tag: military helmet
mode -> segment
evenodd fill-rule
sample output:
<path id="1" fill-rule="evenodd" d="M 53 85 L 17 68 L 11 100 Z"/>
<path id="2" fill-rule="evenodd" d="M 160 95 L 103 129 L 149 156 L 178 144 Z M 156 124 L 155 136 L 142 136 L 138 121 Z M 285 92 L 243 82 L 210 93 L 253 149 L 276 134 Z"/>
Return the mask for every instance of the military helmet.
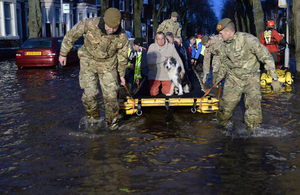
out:
<path id="1" fill-rule="evenodd" d="M 209 36 L 206 35 L 202 37 L 202 44 L 206 45 L 209 39 Z"/>
<path id="2" fill-rule="evenodd" d="M 225 18 L 221 20 L 218 24 L 216 30 L 218 31 L 222 31 L 228 24 L 232 22 L 233 21 L 229 18 Z"/>
<path id="3" fill-rule="evenodd" d="M 275 26 L 275 24 L 273 20 L 269 20 L 267 23 L 267 25 L 268 27 L 273 26 Z"/>
<path id="4" fill-rule="evenodd" d="M 121 13 L 118 9 L 114 8 L 111 8 L 107 9 L 104 15 L 104 21 L 106 25 L 112 28 L 116 27 L 120 24 L 121 18 Z"/>
<path id="5" fill-rule="evenodd" d="M 178 17 L 178 13 L 174 11 L 174 12 L 171 13 L 171 16 L 174 17 Z"/>

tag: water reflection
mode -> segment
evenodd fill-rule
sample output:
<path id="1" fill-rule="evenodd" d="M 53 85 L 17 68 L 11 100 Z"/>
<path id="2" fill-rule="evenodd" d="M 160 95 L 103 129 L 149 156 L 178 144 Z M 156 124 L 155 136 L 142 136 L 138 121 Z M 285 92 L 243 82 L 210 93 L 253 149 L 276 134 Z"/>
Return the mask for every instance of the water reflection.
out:
<path id="1" fill-rule="evenodd" d="M 90 144 L 87 148 L 86 163 L 85 167 L 87 168 L 88 172 L 88 176 L 83 179 L 83 183 L 77 190 L 76 188 L 76 193 L 91 194 L 118 194 L 121 192 L 128 192 L 131 186 L 130 179 L 131 170 L 125 166 L 124 162 L 122 158 L 122 147 L 124 144 L 117 134 L 109 133 L 101 139 L 97 139 L 91 140 Z"/>
<path id="2" fill-rule="evenodd" d="M 17 78 L 19 82 L 17 83 L 21 86 L 27 90 L 22 94 L 22 98 L 29 100 L 33 100 L 40 101 L 48 99 L 54 99 L 56 96 L 52 93 L 47 90 L 47 88 L 51 86 L 57 77 L 57 70 L 53 69 L 21 69 L 16 72 Z"/>

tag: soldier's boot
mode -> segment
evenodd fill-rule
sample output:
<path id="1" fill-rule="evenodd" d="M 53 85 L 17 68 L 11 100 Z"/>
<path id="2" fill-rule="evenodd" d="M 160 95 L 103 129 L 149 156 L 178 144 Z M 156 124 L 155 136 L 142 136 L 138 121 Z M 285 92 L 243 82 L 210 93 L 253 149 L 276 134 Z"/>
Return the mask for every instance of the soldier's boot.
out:
<path id="1" fill-rule="evenodd" d="M 229 120 L 224 117 L 223 114 L 222 114 L 219 112 L 217 112 L 216 117 L 217 115 L 217 120 L 220 128 L 231 129 L 233 128 L 233 123 Z"/>
<path id="2" fill-rule="evenodd" d="M 260 123 L 251 123 L 253 124 L 248 124 L 246 128 L 247 131 L 251 134 L 255 134 L 257 131 L 260 125 Z"/>
<path id="3" fill-rule="evenodd" d="M 86 116 L 81 119 L 80 122 L 79 126 L 80 128 L 84 126 L 86 131 L 94 132 L 98 130 L 104 129 L 107 127 L 107 123 L 105 118 L 103 117 L 100 118 L 100 116 L 99 107 L 95 107 L 97 108 L 91 109 L 86 111 Z"/>
<path id="4" fill-rule="evenodd" d="M 118 117 L 114 118 L 110 123 L 108 120 L 108 126 L 109 130 L 114 131 L 114 130 L 118 130 L 119 126 L 119 118 Z"/>

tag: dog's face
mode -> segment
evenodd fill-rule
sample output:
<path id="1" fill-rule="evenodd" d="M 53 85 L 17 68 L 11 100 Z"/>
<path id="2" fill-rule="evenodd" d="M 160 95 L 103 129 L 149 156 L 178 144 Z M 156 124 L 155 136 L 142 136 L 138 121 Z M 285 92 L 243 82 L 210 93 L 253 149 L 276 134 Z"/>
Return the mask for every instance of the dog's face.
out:
<path id="1" fill-rule="evenodd" d="M 172 57 L 168 58 L 167 59 L 164 63 L 164 66 L 167 71 L 169 71 L 175 68 L 176 68 L 176 60 Z"/>

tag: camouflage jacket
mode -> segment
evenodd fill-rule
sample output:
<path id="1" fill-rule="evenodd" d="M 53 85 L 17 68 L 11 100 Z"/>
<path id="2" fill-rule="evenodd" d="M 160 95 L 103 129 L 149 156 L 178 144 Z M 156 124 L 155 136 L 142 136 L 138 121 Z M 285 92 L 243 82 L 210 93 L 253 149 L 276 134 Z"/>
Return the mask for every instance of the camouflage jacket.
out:
<path id="1" fill-rule="evenodd" d="M 272 78 L 277 77 L 275 66 L 273 58 L 266 47 L 261 44 L 257 38 L 250 34 L 241 32 L 237 32 L 232 38 L 228 40 L 223 42 L 220 49 L 220 68 L 218 74 L 220 80 L 228 76 L 232 79 L 236 81 L 237 84 L 241 84 L 242 81 L 246 80 L 250 77 L 259 77 L 260 73 L 260 62 L 264 64 L 265 69 L 269 71 Z"/>
<path id="2" fill-rule="evenodd" d="M 219 59 L 220 52 L 220 48 L 223 41 L 223 40 L 220 36 L 216 35 L 211 37 L 210 36 L 211 41 L 210 45 L 206 46 L 206 48 L 204 51 L 204 57 L 203 70 L 204 74 L 208 74 L 210 70 L 211 54 L 213 54 L 212 61 L 213 72 L 218 72 L 220 64 L 220 57 Z"/>
<path id="3" fill-rule="evenodd" d="M 79 22 L 69 31 L 67 33 L 64 38 L 61 46 L 60 55 L 66 56 L 73 46 L 74 42 L 78 39 L 84 34 L 84 45 L 79 49 L 78 54 L 79 58 L 88 58 L 102 63 L 100 69 L 103 72 L 112 70 L 117 68 L 119 73 L 120 77 L 125 77 L 125 71 L 127 66 L 128 58 L 127 51 L 128 53 L 128 39 L 126 34 L 124 30 L 120 27 L 115 33 L 111 34 L 106 33 L 104 20 L 101 16 L 96 18 L 88 18 L 84 20 Z"/>
<path id="4" fill-rule="evenodd" d="M 167 19 L 169 20 L 164 20 L 159 26 L 157 30 L 157 32 L 162 31 L 165 35 L 168 32 L 172 32 L 174 36 L 180 36 L 181 38 L 181 28 L 178 22 L 175 22 L 171 19 Z"/>

